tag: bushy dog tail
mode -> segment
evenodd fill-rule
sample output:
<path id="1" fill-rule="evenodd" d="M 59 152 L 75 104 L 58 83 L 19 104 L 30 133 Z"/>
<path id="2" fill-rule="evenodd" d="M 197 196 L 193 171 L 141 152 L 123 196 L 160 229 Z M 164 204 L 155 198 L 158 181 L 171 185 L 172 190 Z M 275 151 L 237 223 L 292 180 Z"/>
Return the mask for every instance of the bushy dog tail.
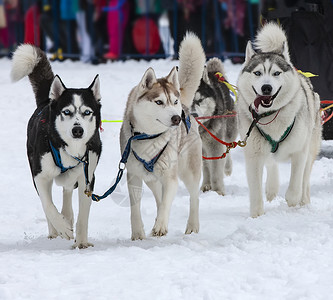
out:
<path id="1" fill-rule="evenodd" d="M 40 49 L 29 44 L 21 44 L 16 50 L 13 55 L 11 75 L 11 79 L 15 82 L 21 79 L 26 76 L 28 76 L 34 92 L 37 106 L 44 105 L 42 104 L 48 103 L 50 87 L 53 81 L 54 77 L 50 64 L 44 52 Z"/>
<path id="2" fill-rule="evenodd" d="M 271 22 L 269 23 L 268 23 L 261 29 L 257 35 L 254 43 L 255 49 L 260 51 L 261 52 L 270 52 L 281 53 L 285 45 L 287 45 L 287 39 L 286 35 L 284 31 L 277 23 Z"/>
<path id="3" fill-rule="evenodd" d="M 224 67 L 222 61 L 218 58 L 216 57 L 209 59 L 206 65 L 206 69 L 205 69 L 203 77 L 204 81 L 206 81 L 205 78 L 205 73 L 214 75 L 218 72 L 222 74 L 225 79 L 227 79 L 226 76 L 224 69 Z M 207 82 L 205 83 L 209 84 L 211 83 Z"/>
<path id="4" fill-rule="evenodd" d="M 193 101 L 194 95 L 200 83 L 206 58 L 200 40 L 194 33 L 188 32 L 183 40 L 180 45 L 179 56 L 179 70 L 178 74 L 180 86 L 181 94 L 181 103 L 188 107 L 190 107 Z"/>

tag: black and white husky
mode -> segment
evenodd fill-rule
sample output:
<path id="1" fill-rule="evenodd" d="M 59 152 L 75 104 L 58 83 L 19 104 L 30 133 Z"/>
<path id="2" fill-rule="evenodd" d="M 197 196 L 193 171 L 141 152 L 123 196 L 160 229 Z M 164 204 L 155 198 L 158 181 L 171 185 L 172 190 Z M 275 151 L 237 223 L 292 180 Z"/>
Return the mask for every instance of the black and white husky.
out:
<path id="1" fill-rule="evenodd" d="M 289 185 L 285 197 L 289 206 L 302 205 L 310 203 L 310 175 L 313 163 L 320 149 L 321 137 L 320 100 L 318 94 L 314 92 L 309 79 L 297 72 L 290 60 L 285 32 L 276 24 L 270 23 L 263 27 L 256 38 L 254 51 L 250 42 L 247 47 L 245 63 L 238 80 L 238 111 L 240 134 L 243 139 L 246 135 L 251 124 L 255 124 L 244 148 L 248 183 L 250 194 L 250 211 L 252 218 L 264 214 L 262 194 L 262 187 L 263 167 L 267 168 L 266 197 L 268 201 L 274 199 L 278 192 L 279 186 L 277 161 L 291 160 L 291 173 Z"/>
<path id="2" fill-rule="evenodd" d="M 78 187 L 79 201 L 79 211 L 76 228 L 76 237 L 73 247 L 86 248 L 93 245 L 88 242 L 88 220 L 91 203 L 91 195 L 94 184 L 94 172 L 98 162 L 101 151 L 101 143 L 98 129 L 101 120 L 100 113 L 100 97 L 99 79 L 97 75 L 91 85 L 87 88 L 80 89 L 66 88 L 58 75 L 54 76 L 49 62 L 43 51 L 31 45 L 25 44 L 18 47 L 14 54 L 11 75 L 13 81 L 17 81 L 28 75 L 35 95 L 37 108 L 30 119 L 27 131 L 27 153 L 34 184 L 41 200 L 48 224 L 49 238 L 55 238 L 59 236 L 66 239 L 73 239 L 73 227 L 74 219 L 72 205 L 72 194 L 74 189 Z M 63 204 L 61 214 L 57 209 L 52 200 L 52 188 L 53 180 L 59 185 L 63 187 Z"/>
<path id="3" fill-rule="evenodd" d="M 222 115 L 226 115 L 234 110 L 234 102 L 231 96 L 228 87 L 223 83 L 219 82 L 219 79 L 214 75 L 218 72 L 222 74 L 226 80 L 226 77 L 222 61 L 217 58 L 213 58 L 208 61 L 204 70 L 200 85 L 195 95 L 191 108 L 191 113 L 195 116 L 201 117 L 208 116 L 216 117 Z M 216 160 L 203 160 L 203 182 L 200 190 L 205 192 L 210 190 L 215 191 L 221 195 L 225 195 L 224 179 L 224 175 L 230 176 L 232 172 L 232 162 L 230 154 L 224 158 Z M 225 118 L 218 118 L 204 119 L 200 120 L 209 131 L 222 140 L 229 143 L 235 141 L 237 134 L 237 119 L 234 117 L 227 117 Z M 205 129 L 199 126 L 199 132 L 202 140 L 203 152 L 203 156 L 208 157 L 220 157 L 226 150 L 226 146 L 214 140 Z"/>
<path id="4" fill-rule="evenodd" d="M 138 85 L 132 89 L 128 99 L 120 136 L 121 152 L 125 150 L 129 140 L 135 136 L 144 138 L 137 140 L 133 140 L 131 149 L 127 164 L 127 181 L 131 206 L 131 216 L 132 236 L 133 240 L 146 238 L 140 210 L 142 181 L 146 183 L 154 194 L 157 206 L 157 216 L 152 232 L 153 237 L 167 235 L 169 215 L 172 202 L 176 194 L 178 183 L 178 175 L 184 183 L 190 194 L 190 212 L 185 233 L 198 232 L 199 228 L 199 187 L 201 175 L 201 165 L 202 147 L 197 125 L 193 117 L 189 115 L 189 109 L 201 78 L 205 61 L 205 56 L 199 39 L 193 34 L 187 34 L 180 47 L 179 60 L 179 73 L 175 66 L 167 77 L 157 78 L 154 71 L 151 67 L 146 71 Z"/>

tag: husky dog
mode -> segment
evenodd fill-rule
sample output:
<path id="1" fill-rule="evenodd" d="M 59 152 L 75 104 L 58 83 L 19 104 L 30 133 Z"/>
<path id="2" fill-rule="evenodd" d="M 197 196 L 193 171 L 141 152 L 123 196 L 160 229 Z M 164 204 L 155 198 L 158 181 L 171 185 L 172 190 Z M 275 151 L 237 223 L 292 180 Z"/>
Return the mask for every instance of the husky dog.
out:
<path id="1" fill-rule="evenodd" d="M 217 58 L 213 58 L 208 61 L 203 73 L 200 85 L 195 95 L 191 108 L 192 115 L 197 117 L 208 116 L 215 116 L 228 114 L 234 110 L 234 102 L 230 95 L 228 87 L 219 81 L 215 74 L 219 71 L 226 79 L 223 65 L 221 60 Z M 229 153 L 224 159 L 212 160 L 203 160 L 203 182 L 200 190 L 205 192 L 211 190 L 215 191 L 221 195 L 225 194 L 224 182 L 223 180 L 224 174 L 230 176 L 232 172 L 232 161 Z M 201 121 L 207 129 L 222 140 L 228 142 L 234 141 L 237 135 L 237 119 L 234 117 L 226 117 L 228 118 L 202 119 Z M 214 140 L 205 129 L 199 126 L 199 131 L 202 141 L 202 147 L 203 155 L 207 157 L 217 157 L 222 155 L 226 150 L 226 146 L 219 143 Z"/>
<path id="2" fill-rule="evenodd" d="M 78 89 L 66 88 L 58 75 L 54 76 L 49 62 L 43 51 L 31 45 L 25 44 L 18 47 L 14 54 L 11 75 L 13 81 L 17 81 L 28 75 L 35 95 L 37 108 L 30 119 L 27 131 L 27 153 L 34 184 L 41 200 L 48 224 L 49 238 L 55 238 L 59 236 L 66 239 L 73 239 L 73 224 L 74 220 L 72 206 L 72 191 L 78 186 L 79 200 L 79 212 L 77 221 L 75 242 L 73 247 L 86 248 L 94 245 L 88 242 L 87 232 L 92 190 L 94 185 L 94 172 L 98 162 L 101 151 L 101 143 L 98 129 L 101 120 L 100 113 L 100 97 L 99 79 L 97 75 L 90 86 L 84 89 Z M 63 187 L 63 204 L 61 214 L 57 209 L 52 200 L 52 188 L 53 180 L 59 185 Z"/>
<path id="3" fill-rule="evenodd" d="M 152 232 L 153 237 L 167 235 L 169 214 L 172 202 L 177 190 L 179 176 L 184 183 L 190 194 L 190 212 L 186 230 L 187 234 L 199 231 L 199 218 L 198 214 L 199 202 L 199 186 L 201 175 L 201 164 L 202 146 L 196 123 L 193 117 L 189 115 L 188 109 L 191 105 L 196 90 L 199 85 L 205 61 L 205 56 L 199 39 L 193 33 L 188 33 L 180 46 L 179 59 L 179 73 L 175 66 L 166 77 L 157 78 L 153 69 L 149 68 L 144 74 L 139 84 L 133 88 L 129 95 L 122 125 L 120 136 L 121 151 L 124 152 L 128 140 L 134 135 L 146 135 L 147 138 L 133 141 L 131 150 L 127 165 L 127 179 L 131 208 L 131 214 L 132 240 L 145 239 L 145 233 L 140 211 L 142 180 L 152 190 L 157 204 L 157 217 Z"/>
<path id="4" fill-rule="evenodd" d="M 263 167 L 267 168 L 266 197 L 269 202 L 277 195 L 279 186 L 277 161 L 291 160 L 291 176 L 285 198 L 289 206 L 303 205 L 310 202 L 310 175 L 313 163 L 320 149 L 322 128 L 320 117 L 320 100 L 318 94 L 314 92 L 309 79 L 297 72 L 290 60 L 285 32 L 276 24 L 268 23 L 257 35 L 254 45 L 256 50 L 253 50 L 251 43 L 247 45 L 245 62 L 238 80 L 239 98 L 237 107 L 239 120 L 240 136 L 244 138 L 252 123 L 254 127 L 248 138 L 247 145 L 244 149 L 245 153 L 246 168 L 250 197 L 250 211 L 252 218 L 264 214 L 262 194 L 262 187 Z"/>

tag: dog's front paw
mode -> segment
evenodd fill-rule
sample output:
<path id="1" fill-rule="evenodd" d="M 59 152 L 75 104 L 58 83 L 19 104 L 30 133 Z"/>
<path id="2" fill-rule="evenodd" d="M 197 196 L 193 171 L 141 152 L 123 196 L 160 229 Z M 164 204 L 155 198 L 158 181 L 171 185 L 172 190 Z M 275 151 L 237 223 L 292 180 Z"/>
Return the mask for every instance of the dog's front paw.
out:
<path id="1" fill-rule="evenodd" d="M 199 223 L 194 224 L 192 223 L 188 223 L 186 229 L 185 234 L 198 233 L 199 231 Z"/>
<path id="2" fill-rule="evenodd" d="M 264 209 L 262 208 L 259 208 L 255 209 L 251 209 L 250 213 L 252 218 L 256 218 L 264 214 Z"/>
<path id="3" fill-rule="evenodd" d="M 146 238 L 145 233 L 142 229 L 141 231 L 137 231 L 133 232 L 132 231 L 131 240 L 135 241 L 133 240 L 142 240 Z"/>
<path id="4" fill-rule="evenodd" d="M 277 194 L 278 193 L 272 192 L 274 193 L 268 192 L 266 192 L 266 198 L 268 202 L 270 202 L 276 198 Z"/>
<path id="5" fill-rule="evenodd" d="M 94 247 L 94 244 L 87 242 L 79 242 L 81 243 L 75 242 L 72 247 L 72 249 L 77 249 L 75 248 L 81 249 L 85 249 L 89 247 Z"/>
<path id="6" fill-rule="evenodd" d="M 59 214 L 52 222 L 52 224 L 57 233 L 57 235 L 68 240 L 73 239 L 74 239 L 73 230 L 72 226 L 71 226 L 70 222 L 68 222 L 62 214 Z M 54 234 L 50 235 L 53 236 L 54 236 Z"/>
<path id="7" fill-rule="evenodd" d="M 203 184 L 201 187 L 201 191 L 206 192 L 211 190 L 211 185 L 207 183 L 208 184 Z"/>
<path id="8" fill-rule="evenodd" d="M 58 237 L 58 233 L 54 232 L 54 233 L 48 235 L 48 239 L 54 239 Z"/>
<path id="9" fill-rule="evenodd" d="M 151 235 L 154 236 L 165 236 L 168 232 L 167 224 L 161 224 L 160 222 L 156 222 L 152 230 Z"/>

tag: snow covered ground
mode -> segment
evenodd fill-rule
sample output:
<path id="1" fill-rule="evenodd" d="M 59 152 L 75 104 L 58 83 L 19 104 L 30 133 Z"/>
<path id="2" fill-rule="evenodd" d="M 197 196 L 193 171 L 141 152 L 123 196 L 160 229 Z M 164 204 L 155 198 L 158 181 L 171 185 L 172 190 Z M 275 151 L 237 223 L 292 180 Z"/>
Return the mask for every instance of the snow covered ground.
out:
<path id="1" fill-rule="evenodd" d="M 27 78 L 15 84 L 9 81 L 10 63 L 9 59 L 0 59 L 0 89 L 1 93 L 0 144 L 0 299 L 167 299 L 206 299 L 289 299 L 333 299 L 333 158 L 333 142 L 323 142 L 323 155 L 315 162 L 311 178 L 312 186 L 311 193 L 312 203 L 305 207 L 288 208 L 284 199 L 290 172 L 288 162 L 280 166 L 280 196 L 271 203 L 265 203 L 265 215 L 255 219 L 249 217 L 248 191 L 242 149 L 232 150 L 234 173 L 225 180 L 227 195 L 223 198 L 212 191 L 200 195 L 200 234 L 184 235 L 188 211 L 188 197 L 185 187 L 181 183 L 172 207 L 168 236 L 160 238 L 149 237 L 143 241 L 131 241 L 129 212 L 125 176 L 114 196 L 92 204 L 89 225 L 89 236 L 95 247 L 82 250 L 71 250 L 72 241 L 59 239 L 47 240 L 47 225 L 40 201 L 33 187 L 25 149 L 27 122 L 35 108 L 33 93 Z M 127 96 L 131 88 L 138 83 L 146 67 L 153 66 L 158 76 L 165 76 L 177 62 L 169 60 L 156 60 L 151 62 L 139 61 L 118 62 L 95 66 L 74 62 L 52 63 L 54 72 L 59 74 L 68 87 L 84 87 L 89 85 L 96 74 L 100 73 L 103 119 L 118 120 L 122 118 Z M 97 169 L 95 192 L 101 194 L 109 187 L 116 175 L 120 155 L 118 137 L 121 123 L 104 123 L 102 158 Z M 153 225 L 156 211 L 152 193 L 145 186 L 142 207 L 145 228 L 148 235 Z M 229 80 L 235 84 L 240 67 L 227 62 L 225 66 Z M 60 207 L 61 189 L 54 186 L 54 202 Z M 74 199 L 74 209 L 77 213 L 77 196 L 75 192 Z"/>

